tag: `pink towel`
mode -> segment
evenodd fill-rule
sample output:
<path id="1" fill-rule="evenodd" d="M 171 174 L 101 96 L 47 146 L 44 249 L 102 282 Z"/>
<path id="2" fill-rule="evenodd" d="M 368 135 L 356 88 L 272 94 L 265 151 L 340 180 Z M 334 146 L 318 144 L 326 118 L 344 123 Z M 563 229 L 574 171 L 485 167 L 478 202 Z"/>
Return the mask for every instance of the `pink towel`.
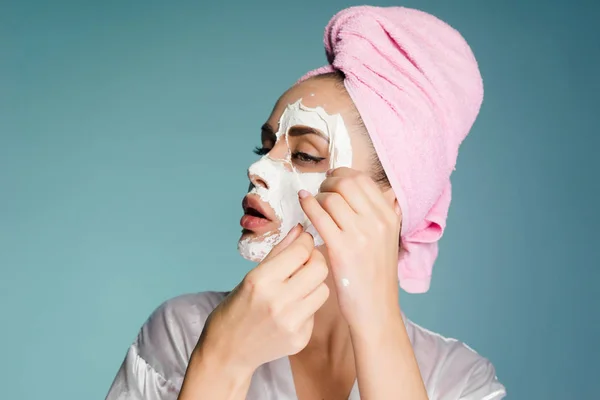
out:
<path id="1" fill-rule="evenodd" d="M 329 65 L 307 73 L 301 80 L 317 74 L 339 70 L 345 74 L 345 86 L 360 113 L 403 212 L 401 240 L 403 249 L 398 268 L 400 286 L 407 292 L 422 293 L 429 289 L 433 265 L 438 253 L 438 241 L 443 234 L 451 198 L 450 176 L 455 167 L 459 146 L 468 133 L 478 114 L 483 98 L 483 84 L 476 60 L 469 46 L 460 34 L 444 22 L 425 12 L 401 7 L 384 8 L 361 6 L 343 10 L 334 16 L 326 27 L 324 41 Z"/>

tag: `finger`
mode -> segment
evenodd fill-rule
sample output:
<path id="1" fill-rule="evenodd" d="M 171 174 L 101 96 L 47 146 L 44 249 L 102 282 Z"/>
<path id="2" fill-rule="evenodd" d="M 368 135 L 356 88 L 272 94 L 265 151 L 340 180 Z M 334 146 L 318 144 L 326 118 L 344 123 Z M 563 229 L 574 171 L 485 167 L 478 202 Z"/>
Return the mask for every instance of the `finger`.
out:
<path id="1" fill-rule="evenodd" d="M 375 205 L 378 207 L 390 206 L 385 201 L 381 189 L 373 180 L 370 176 L 360 171 L 350 168 L 344 167 L 340 167 L 327 172 L 328 177 L 347 179 L 353 181 L 355 185 L 361 188 L 368 199 Z"/>
<path id="2" fill-rule="evenodd" d="M 324 282 L 328 274 L 328 268 L 323 255 L 319 251 L 315 249 L 307 263 L 296 271 L 288 280 L 285 284 L 285 296 L 288 301 L 296 301 L 302 299 L 307 296 L 320 284 Z"/>
<path id="3" fill-rule="evenodd" d="M 323 208 L 316 199 L 315 197 L 305 190 L 301 190 L 298 194 L 301 207 L 309 219 L 325 242 L 334 242 L 336 235 L 340 234 L 340 229 L 329 214 Z"/>
<path id="4" fill-rule="evenodd" d="M 315 198 L 324 211 L 326 211 L 338 227 L 343 231 L 353 229 L 355 226 L 355 219 L 358 215 L 348 204 L 344 198 L 338 193 L 326 192 L 328 193 L 318 193 Z"/>
<path id="5" fill-rule="evenodd" d="M 302 233 L 302 229 L 300 224 L 298 224 L 292 228 L 284 238 L 284 239 L 271 249 L 271 250 L 263 260 L 263 262 L 274 257 L 280 253 L 292 243 L 295 241 L 298 236 Z"/>
<path id="6" fill-rule="evenodd" d="M 332 169 L 326 172 L 327 177 L 352 177 L 360 175 L 362 172 L 359 171 L 355 169 L 347 167 L 337 167 L 339 168 Z"/>
<path id="7" fill-rule="evenodd" d="M 282 282 L 289 278 L 297 270 L 303 266 L 309 259 L 314 248 L 314 239 L 309 233 L 303 232 L 289 246 L 265 263 L 263 268 L 270 276 L 275 281 Z"/>
<path id="8" fill-rule="evenodd" d="M 314 289 L 311 293 L 301 300 L 299 304 L 292 304 L 291 306 L 296 308 L 297 318 L 302 321 L 306 321 L 313 317 L 316 312 L 320 309 L 327 300 L 329 296 L 330 292 L 328 286 L 324 283 L 322 283 Z"/>
<path id="9" fill-rule="evenodd" d="M 329 177 L 320 185 L 319 193 L 337 193 L 341 195 L 348 204 L 356 213 L 363 214 L 367 214 L 371 211 L 373 204 L 366 192 L 364 188 L 357 184 L 356 180 L 342 177 Z"/>

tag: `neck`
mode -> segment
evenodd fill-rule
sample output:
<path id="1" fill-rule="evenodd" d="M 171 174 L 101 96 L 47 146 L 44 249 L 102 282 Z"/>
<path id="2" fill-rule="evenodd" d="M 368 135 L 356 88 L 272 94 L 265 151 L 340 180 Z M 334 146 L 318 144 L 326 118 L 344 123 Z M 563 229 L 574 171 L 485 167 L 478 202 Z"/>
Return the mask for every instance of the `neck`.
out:
<path id="1" fill-rule="evenodd" d="M 320 348 L 321 350 L 333 347 L 339 347 L 339 345 L 350 341 L 350 337 L 348 325 L 342 316 L 338 307 L 336 295 L 334 286 L 328 284 L 330 291 L 330 296 L 324 305 L 315 313 L 314 326 L 312 335 L 308 345 L 309 347 Z"/>
<path id="2" fill-rule="evenodd" d="M 314 315 L 314 324 L 312 336 L 307 346 L 301 353 L 306 356 L 313 355 L 319 355 L 327 358 L 331 361 L 344 360 L 352 353 L 352 346 L 349 328 L 339 309 L 337 298 L 336 288 L 330 273 L 327 278 L 326 283 L 330 290 L 330 295 L 326 302 Z"/>

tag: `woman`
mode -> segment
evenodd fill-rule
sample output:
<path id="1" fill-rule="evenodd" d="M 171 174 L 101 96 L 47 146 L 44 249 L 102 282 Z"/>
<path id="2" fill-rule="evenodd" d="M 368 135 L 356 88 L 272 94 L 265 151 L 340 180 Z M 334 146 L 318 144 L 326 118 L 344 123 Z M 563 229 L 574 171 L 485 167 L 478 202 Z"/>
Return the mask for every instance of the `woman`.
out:
<path id="1" fill-rule="evenodd" d="M 460 342 L 431 333 L 403 317 L 398 302 L 398 283 L 408 292 L 426 292 L 450 202 L 450 175 L 455 165 L 458 148 L 474 121 L 482 101 L 482 83 L 475 59 L 459 33 L 429 14 L 405 8 L 354 7 L 336 14 L 325 30 L 325 47 L 330 64 L 306 75 L 280 98 L 262 129 L 262 146 L 255 151 L 262 157 L 249 168 L 250 190 L 243 203 L 242 234 L 238 247 L 243 256 L 259 263 L 231 293 L 208 292 L 177 297 L 159 307 L 141 329 L 110 390 L 107 399 L 364 399 L 501 399 L 505 394 L 491 363 Z"/>

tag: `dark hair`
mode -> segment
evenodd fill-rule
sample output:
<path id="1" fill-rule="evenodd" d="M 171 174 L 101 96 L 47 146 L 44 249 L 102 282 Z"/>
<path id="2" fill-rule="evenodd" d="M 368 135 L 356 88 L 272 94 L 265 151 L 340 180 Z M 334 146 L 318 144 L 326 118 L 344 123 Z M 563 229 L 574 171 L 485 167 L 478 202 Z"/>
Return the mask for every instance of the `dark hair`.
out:
<path id="1" fill-rule="evenodd" d="M 391 188 L 389 180 L 384 170 L 378 157 L 368 132 L 365 126 L 364 122 L 357 109 L 354 106 L 355 114 L 355 121 L 359 128 L 364 134 L 367 137 L 369 145 L 371 148 L 371 176 L 376 183 L 385 189 Z M 344 85 L 345 74 L 341 71 L 337 70 L 335 72 L 331 72 L 314 76 L 313 79 L 330 79 L 334 81 L 337 87 L 345 96 L 349 96 L 349 95 Z"/>

